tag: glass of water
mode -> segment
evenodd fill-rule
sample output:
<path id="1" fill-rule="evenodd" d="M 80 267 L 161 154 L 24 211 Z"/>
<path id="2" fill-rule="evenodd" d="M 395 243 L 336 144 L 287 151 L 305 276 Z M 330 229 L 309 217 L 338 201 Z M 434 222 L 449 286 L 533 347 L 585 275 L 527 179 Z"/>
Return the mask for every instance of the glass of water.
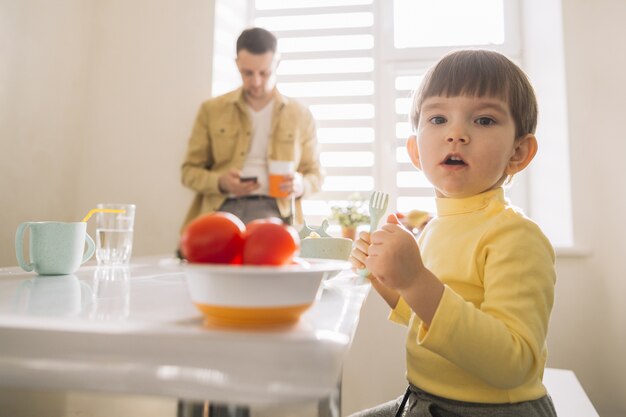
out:
<path id="1" fill-rule="evenodd" d="M 131 256 L 132 250 L 135 204 L 115 204 L 107 203 L 97 205 L 98 209 L 114 210 L 117 212 L 97 212 L 96 217 L 96 256 L 98 265 L 124 265 L 129 263 Z"/>

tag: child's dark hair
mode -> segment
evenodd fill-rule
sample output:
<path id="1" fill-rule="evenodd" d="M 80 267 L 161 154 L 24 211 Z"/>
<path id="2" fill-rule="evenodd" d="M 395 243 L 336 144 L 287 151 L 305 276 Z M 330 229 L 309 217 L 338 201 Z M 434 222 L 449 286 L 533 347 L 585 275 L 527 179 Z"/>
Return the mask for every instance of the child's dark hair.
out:
<path id="1" fill-rule="evenodd" d="M 276 53 L 277 39 L 272 33 L 262 28 L 256 28 L 250 28 L 243 31 L 238 38 L 236 44 L 236 50 L 237 54 L 243 49 L 248 51 L 253 54 L 263 54 L 267 52 Z"/>
<path id="2" fill-rule="evenodd" d="M 410 117 L 413 128 L 417 129 L 422 104 L 425 99 L 435 96 L 442 96 L 451 97 L 463 95 L 474 96 L 491 96 L 499 98 L 508 103 L 510 111 L 515 123 L 516 131 L 516 138 L 535 132 L 537 121 L 538 108 L 534 90 L 524 72 L 514 63 L 502 54 L 493 51 L 483 50 L 462 50 L 448 54 L 427 72 L 413 99 Z"/>

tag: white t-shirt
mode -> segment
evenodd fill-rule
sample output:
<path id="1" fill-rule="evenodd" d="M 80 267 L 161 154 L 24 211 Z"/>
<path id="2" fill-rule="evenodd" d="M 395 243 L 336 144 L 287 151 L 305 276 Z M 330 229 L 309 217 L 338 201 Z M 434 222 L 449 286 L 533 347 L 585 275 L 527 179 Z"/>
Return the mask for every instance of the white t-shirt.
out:
<path id="1" fill-rule="evenodd" d="M 253 194 L 258 194 L 267 195 L 269 191 L 268 184 L 268 163 L 267 158 L 268 144 L 271 128 L 271 121 L 274 104 L 274 100 L 271 100 L 267 105 L 260 110 L 256 111 L 248 106 L 249 113 L 251 117 L 252 131 L 251 143 L 249 152 L 243 166 L 241 176 L 246 177 L 255 175 L 260 186 Z"/>

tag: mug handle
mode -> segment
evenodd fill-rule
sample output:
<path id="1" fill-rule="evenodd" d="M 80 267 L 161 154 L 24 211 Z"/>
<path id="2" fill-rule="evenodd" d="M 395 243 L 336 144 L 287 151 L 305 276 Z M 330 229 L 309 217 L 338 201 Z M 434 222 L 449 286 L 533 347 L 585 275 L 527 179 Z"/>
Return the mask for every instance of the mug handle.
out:
<path id="1" fill-rule="evenodd" d="M 81 264 L 85 263 L 85 262 L 91 258 L 95 251 L 95 244 L 92 238 L 86 232 L 85 235 L 85 240 L 88 246 L 86 252 L 83 257 Z"/>
<path id="2" fill-rule="evenodd" d="M 24 270 L 28 272 L 32 271 L 34 267 L 34 262 L 26 263 L 23 256 L 23 246 L 24 234 L 31 224 L 31 222 L 26 222 L 19 225 L 15 237 L 16 256 L 20 267 Z"/>

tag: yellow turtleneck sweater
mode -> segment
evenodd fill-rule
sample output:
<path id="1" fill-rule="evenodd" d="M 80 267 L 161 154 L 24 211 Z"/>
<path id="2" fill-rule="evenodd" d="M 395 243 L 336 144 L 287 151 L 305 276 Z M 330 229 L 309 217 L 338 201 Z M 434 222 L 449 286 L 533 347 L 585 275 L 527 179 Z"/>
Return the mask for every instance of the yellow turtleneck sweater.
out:
<path id="1" fill-rule="evenodd" d="M 499 188 L 472 197 L 461 199 L 437 198 L 437 216 L 427 226 L 418 239 L 425 266 L 438 277 L 445 286 L 443 296 L 429 328 L 425 327 L 401 298 L 389 319 L 409 327 L 406 349 L 407 355 L 407 378 L 414 385 L 432 394 L 455 400 L 485 403 L 511 403 L 541 398 L 546 392 L 542 379 L 547 354 L 546 339 L 549 319 L 553 303 L 555 276 L 553 248 L 538 226 L 505 201 L 503 188 Z"/>

